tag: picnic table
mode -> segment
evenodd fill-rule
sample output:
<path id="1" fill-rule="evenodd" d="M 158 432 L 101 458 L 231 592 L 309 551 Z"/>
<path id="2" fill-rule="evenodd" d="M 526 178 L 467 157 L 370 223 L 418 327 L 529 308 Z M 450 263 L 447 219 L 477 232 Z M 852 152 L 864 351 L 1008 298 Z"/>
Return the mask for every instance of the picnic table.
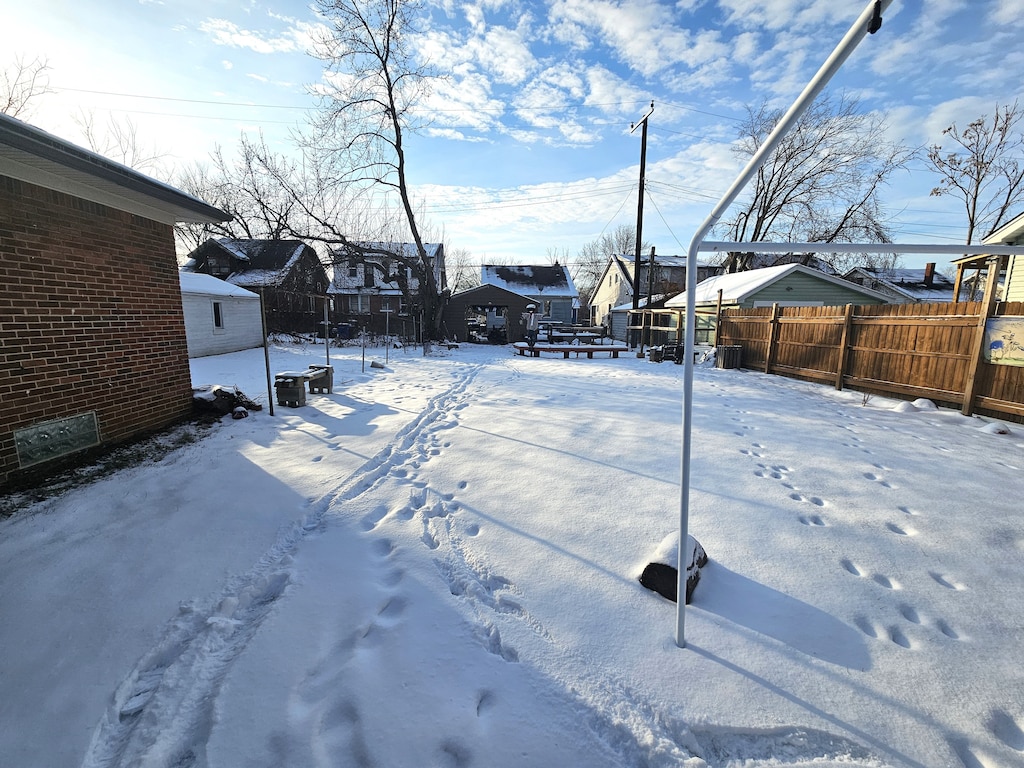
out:
<path id="1" fill-rule="evenodd" d="M 607 352 L 613 358 L 617 358 L 620 352 L 628 352 L 628 347 L 624 345 L 610 344 L 555 344 L 540 342 L 536 343 L 532 348 L 525 342 L 517 342 L 512 346 L 518 354 L 522 356 L 540 357 L 540 352 L 555 352 L 562 353 L 564 359 L 568 359 L 570 354 L 575 353 L 578 358 L 580 354 L 585 354 L 591 360 L 596 352 Z"/>

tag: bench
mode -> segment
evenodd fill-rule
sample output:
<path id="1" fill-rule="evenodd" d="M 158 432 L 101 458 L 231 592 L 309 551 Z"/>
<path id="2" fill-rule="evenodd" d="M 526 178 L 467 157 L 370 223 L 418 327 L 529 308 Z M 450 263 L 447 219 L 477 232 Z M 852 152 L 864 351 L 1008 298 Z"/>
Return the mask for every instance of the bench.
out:
<path id="1" fill-rule="evenodd" d="M 325 394 L 331 393 L 333 388 L 333 365 L 309 365 L 307 370 L 299 372 L 282 372 L 275 375 L 275 390 L 278 404 L 284 406 L 297 407 L 305 405 L 306 384 L 308 381 L 310 394 L 320 393 Z"/>
<path id="2" fill-rule="evenodd" d="M 612 358 L 617 358 L 620 352 L 627 352 L 629 347 L 622 345 L 584 344 L 584 345 L 538 343 L 531 349 L 526 342 L 517 342 L 513 346 L 520 356 L 525 356 L 529 353 L 533 357 L 540 357 L 541 352 L 561 352 L 564 359 L 568 359 L 570 353 L 574 353 L 578 356 L 585 353 L 588 359 L 592 359 L 595 352 L 608 352 Z"/>

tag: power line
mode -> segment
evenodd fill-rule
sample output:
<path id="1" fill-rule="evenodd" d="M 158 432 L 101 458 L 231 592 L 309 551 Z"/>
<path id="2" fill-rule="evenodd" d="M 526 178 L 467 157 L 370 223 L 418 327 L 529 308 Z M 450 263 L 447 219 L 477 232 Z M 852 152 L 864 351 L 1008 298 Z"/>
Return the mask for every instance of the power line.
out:
<path id="1" fill-rule="evenodd" d="M 541 195 L 521 200 L 495 200 L 475 202 L 470 202 L 463 205 L 447 204 L 439 204 L 435 206 L 425 206 L 427 210 L 433 213 L 453 213 L 523 207 L 568 202 L 618 194 L 627 189 L 632 190 L 634 185 L 627 183 L 618 183 L 603 189 L 593 189 L 578 193 L 572 194 Z"/>
<path id="2" fill-rule="evenodd" d="M 128 98 L 142 99 L 183 103 L 204 104 L 220 106 L 227 106 L 250 107 L 269 109 L 308 109 L 308 106 L 303 107 L 290 105 L 268 104 L 211 100 L 192 99 L 142 94 L 136 94 L 104 91 L 64 87 L 55 87 L 54 91 L 62 91 Z"/>
<path id="3" fill-rule="evenodd" d="M 270 109 L 305 110 L 313 108 L 311 104 L 303 106 L 295 105 L 255 103 L 197 99 L 85 89 L 59 86 L 54 86 L 53 90 L 115 97 L 184 103 L 203 104 L 218 106 L 243 107 Z M 480 106 L 452 108 L 413 108 L 412 111 L 424 111 L 444 113 L 517 111 L 522 112 L 546 112 L 594 109 L 611 106 L 625 108 L 643 102 L 639 100 L 624 102 L 597 102 L 573 104 L 567 103 L 539 107 L 517 106 L 513 104 L 503 104 L 499 107 L 484 107 Z"/>

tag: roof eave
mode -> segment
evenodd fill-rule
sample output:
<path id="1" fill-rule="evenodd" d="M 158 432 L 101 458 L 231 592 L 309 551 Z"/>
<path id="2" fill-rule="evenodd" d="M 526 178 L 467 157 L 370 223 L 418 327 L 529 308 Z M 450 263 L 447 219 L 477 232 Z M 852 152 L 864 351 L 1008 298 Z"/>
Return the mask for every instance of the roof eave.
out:
<path id="1" fill-rule="evenodd" d="M 0 114 L 0 174 L 79 197 L 165 223 L 216 223 L 232 220 L 229 214 L 183 192 L 102 156 L 72 144 L 14 118 Z"/>

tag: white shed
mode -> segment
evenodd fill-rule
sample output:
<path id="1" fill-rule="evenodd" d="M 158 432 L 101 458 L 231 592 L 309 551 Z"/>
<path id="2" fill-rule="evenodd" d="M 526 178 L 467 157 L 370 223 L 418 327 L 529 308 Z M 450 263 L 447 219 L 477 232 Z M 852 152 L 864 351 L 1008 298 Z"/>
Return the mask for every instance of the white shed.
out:
<path id="1" fill-rule="evenodd" d="M 264 342 L 259 295 L 207 274 L 179 272 L 188 351 L 188 356 L 192 358 L 225 353 L 261 346 Z"/>

